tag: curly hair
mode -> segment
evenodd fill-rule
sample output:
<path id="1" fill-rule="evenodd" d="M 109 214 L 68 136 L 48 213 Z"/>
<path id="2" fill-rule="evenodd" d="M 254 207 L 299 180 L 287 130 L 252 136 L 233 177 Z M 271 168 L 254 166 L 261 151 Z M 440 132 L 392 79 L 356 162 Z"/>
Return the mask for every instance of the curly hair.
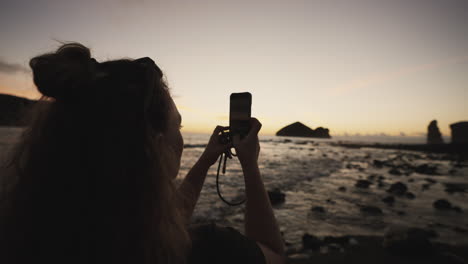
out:
<path id="1" fill-rule="evenodd" d="M 181 196 L 167 170 L 167 142 L 161 139 L 168 126 L 170 103 L 170 93 L 161 71 L 150 58 L 134 60 L 124 59 L 99 63 L 92 57 L 88 48 L 78 43 L 63 44 L 56 52 L 37 56 L 30 60 L 35 85 L 43 95 L 34 108 L 32 121 L 22 134 L 21 140 L 15 147 L 5 167 L 5 174 L 2 178 L 0 206 L 0 258 L 4 259 L 3 263 L 161 263 L 183 263 L 190 247 L 190 241 L 183 217 Z"/>

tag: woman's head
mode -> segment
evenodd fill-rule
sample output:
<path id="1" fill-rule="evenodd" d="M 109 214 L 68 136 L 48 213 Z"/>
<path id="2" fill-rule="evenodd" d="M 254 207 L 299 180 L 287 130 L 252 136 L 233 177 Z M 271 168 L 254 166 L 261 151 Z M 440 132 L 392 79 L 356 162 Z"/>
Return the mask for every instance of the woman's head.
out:
<path id="1" fill-rule="evenodd" d="M 11 256 L 19 257 L 21 250 L 34 249 L 30 257 L 46 256 L 47 249 L 52 246 L 62 250 L 63 254 L 77 254 L 78 258 L 88 257 L 92 252 L 97 259 L 125 262 L 179 261 L 188 243 L 180 206 L 181 202 L 173 180 L 178 172 L 184 142 L 179 131 L 180 117 L 158 66 L 149 58 L 108 61 L 100 63 L 91 58 L 90 50 L 81 44 L 64 44 L 56 52 L 34 57 L 30 62 L 36 86 L 44 96 L 37 105 L 31 126 L 24 131 L 23 139 L 14 152 L 8 168 L 10 172 L 4 186 L 9 190 L 2 193 L 1 216 L 8 216 L 2 227 L 3 237 L 19 237 L 26 241 L 45 240 L 40 244 L 13 243 Z M 19 227 L 8 230 L 8 226 Z M 33 219 L 30 223 L 23 219 Z M 58 259 L 62 254 L 55 253 Z"/>

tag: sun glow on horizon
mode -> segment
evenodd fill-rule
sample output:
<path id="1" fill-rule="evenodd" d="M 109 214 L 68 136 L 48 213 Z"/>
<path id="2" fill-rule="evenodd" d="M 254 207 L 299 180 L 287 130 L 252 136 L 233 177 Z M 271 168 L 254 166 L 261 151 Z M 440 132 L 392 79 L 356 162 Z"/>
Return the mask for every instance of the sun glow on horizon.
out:
<path id="1" fill-rule="evenodd" d="M 4 5 L 0 12 L 2 43 L 0 50 L 0 92 L 35 99 L 41 96 L 34 87 L 27 62 L 34 56 L 55 50 L 60 44 L 57 40 L 79 42 L 90 47 L 93 57 L 100 61 L 124 58 L 151 57 L 163 71 L 183 119 L 184 132 L 210 134 L 216 125 L 228 125 L 230 93 L 249 91 L 253 95 L 252 114 L 263 123 L 261 134 L 273 135 L 281 128 L 298 121 L 312 128 L 323 127 L 330 129 L 330 135 L 393 135 L 421 136 L 425 134 L 430 121 L 436 119 L 443 136 L 450 136 L 449 124 L 468 119 L 468 35 L 465 31 L 468 26 L 468 2 L 447 0 L 407 1 L 226 1 L 199 0 L 195 3 L 142 1 L 119 2 L 104 4 L 100 1 L 74 2 L 46 0 L 30 2 L 16 1 Z"/>

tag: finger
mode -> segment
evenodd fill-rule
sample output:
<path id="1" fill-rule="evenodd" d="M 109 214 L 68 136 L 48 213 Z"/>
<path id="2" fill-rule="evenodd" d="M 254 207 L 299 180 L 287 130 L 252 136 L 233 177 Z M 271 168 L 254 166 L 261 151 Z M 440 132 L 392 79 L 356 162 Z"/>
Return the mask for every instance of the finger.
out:
<path id="1" fill-rule="evenodd" d="M 250 129 L 248 135 L 245 137 L 250 138 L 257 136 L 262 126 L 262 124 L 255 118 L 251 118 L 250 121 Z"/>
<path id="2" fill-rule="evenodd" d="M 232 140 L 234 148 L 235 147 L 237 147 L 239 145 L 240 141 L 240 136 L 236 134 L 236 135 L 233 136 L 233 140 Z"/>
<path id="3" fill-rule="evenodd" d="M 217 125 L 213 131 L 213 134 L 218 135 L 222 132 L 221 131 L 228 129 L 230 127 L 220 126 L 218 124 L 218 127 Z"/>

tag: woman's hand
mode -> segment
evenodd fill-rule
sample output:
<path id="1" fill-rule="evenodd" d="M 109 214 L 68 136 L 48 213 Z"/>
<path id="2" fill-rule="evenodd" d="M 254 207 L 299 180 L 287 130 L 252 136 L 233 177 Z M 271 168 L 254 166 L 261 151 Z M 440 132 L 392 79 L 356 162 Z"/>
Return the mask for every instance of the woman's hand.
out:
<path id="1" fill-rule="evenodd" d="M 222 144 L 220 141 L 220 137 L 221 131 L 228 129 L 229 127 L 218 126 L 214 129 L 213 133 L 210 138 L 206 148 L 202 155 L 199 159 L 205 162 L 210 166 L 214 164 L 217 160 L 220 155 L 228 150 L 230 146 L 230 144 Z"/>
<path id="2" fill-rule="evenodd" d="M 256 118 L 250 118 L 250 129 L 248 134 L 242 139 L 237 135 L 234 136 L 233 141 L 233 145 L 236 151 L 236 153 L 242 166 L 251 166 L 251 165 L 255 166 L 259 164 L 257 163 L 260 150 L 258 135 L 262 125 Z"/>

